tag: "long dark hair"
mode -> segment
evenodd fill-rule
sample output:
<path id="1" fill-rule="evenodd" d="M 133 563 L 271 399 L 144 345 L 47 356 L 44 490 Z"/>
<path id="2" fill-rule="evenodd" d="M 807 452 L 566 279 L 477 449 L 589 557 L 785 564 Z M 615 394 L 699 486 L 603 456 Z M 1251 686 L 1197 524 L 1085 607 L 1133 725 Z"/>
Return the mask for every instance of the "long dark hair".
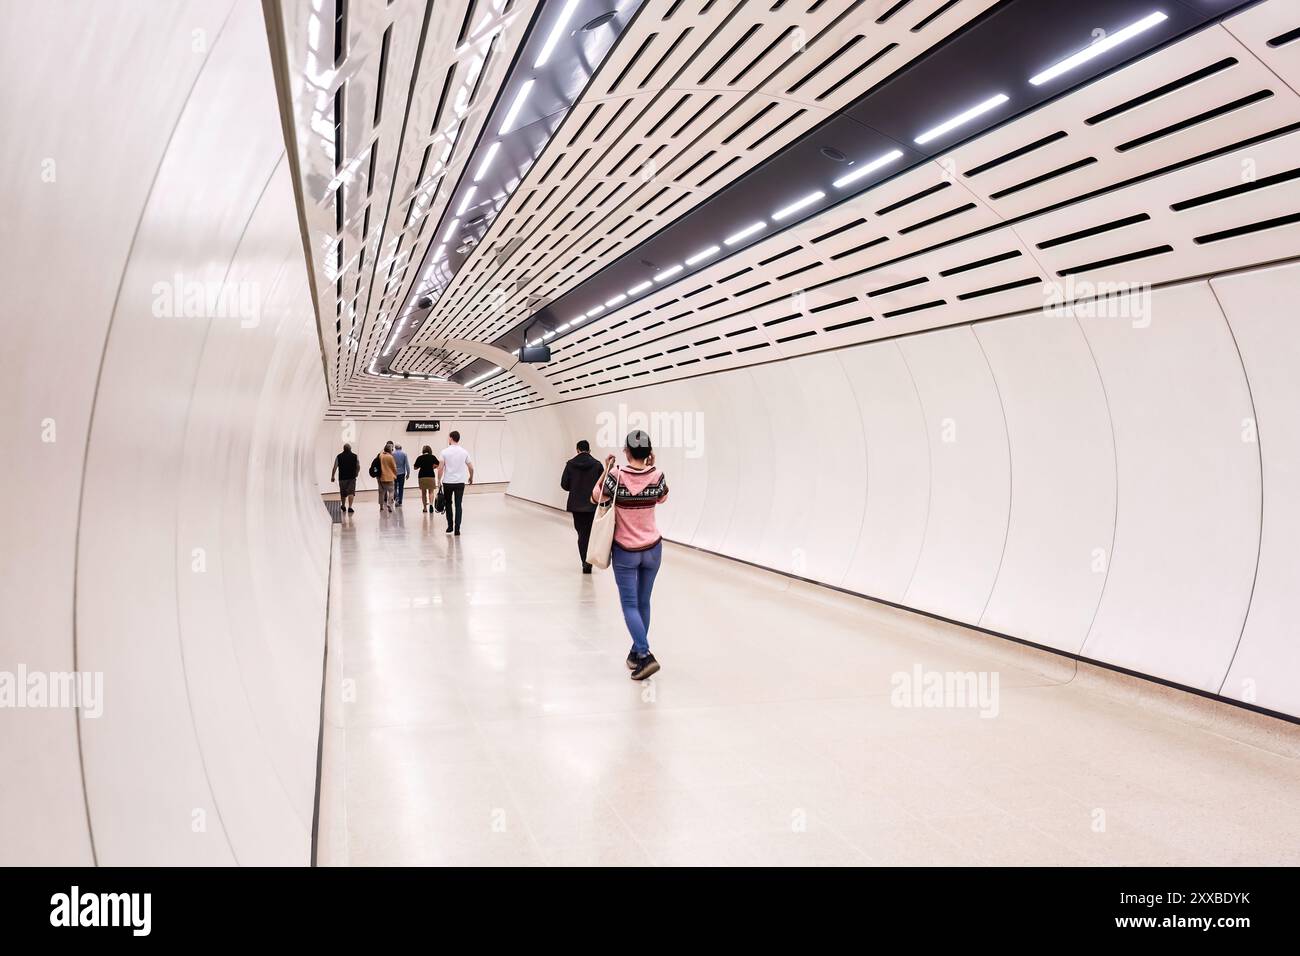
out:
<path id="1" fill-rule="evenodd" d="M 635 461 L 644 462 L 651 457 L 653 453 L 650 436 L 643 430 L 633 430 L 627 434 L 624 448 Z"/>

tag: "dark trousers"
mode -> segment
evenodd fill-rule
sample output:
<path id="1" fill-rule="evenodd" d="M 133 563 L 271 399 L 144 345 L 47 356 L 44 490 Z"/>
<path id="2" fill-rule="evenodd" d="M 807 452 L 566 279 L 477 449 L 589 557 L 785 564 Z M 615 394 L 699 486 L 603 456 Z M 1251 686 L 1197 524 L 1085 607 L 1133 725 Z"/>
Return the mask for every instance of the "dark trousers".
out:
<path id="1" fill-rule="evenodd" d="M 594 510 L 587 512 L 572 512 L 573 523 L 577 536 L 578 549 L 582 563 L 587 564 L 587 549 L 595 514 Z"/>
<path id="2" fill-rule="evenodd" d="M 442 487 L 445 499 L 445 512 L 448 530 L 460 531 L 463 513 L 463 498 L 466 487 L 464 483 L 444 483 Z"/>
<path id="3" fill-rule="evenodd" d="M 398 474 L 395 483 L 395 496 L 397 505 L 402 505 L 404 496 L 404 487 L 407 476 L 406 474 Z"/>

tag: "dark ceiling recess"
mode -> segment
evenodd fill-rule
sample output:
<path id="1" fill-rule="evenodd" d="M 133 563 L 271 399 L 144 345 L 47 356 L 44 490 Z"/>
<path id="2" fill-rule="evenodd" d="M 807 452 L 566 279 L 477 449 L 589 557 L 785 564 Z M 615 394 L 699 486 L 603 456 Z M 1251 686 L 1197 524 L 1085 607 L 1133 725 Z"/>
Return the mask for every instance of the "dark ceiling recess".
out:
<path id="1" fill-rule="evenodd" d="M 511 352 L 524 343 L 523 329 L 534 321 L 551 330 L 567 324 L 566 332 L 548 337 L 547 345 L 584 329 L 587 315 L 614 299 L 624 306 L 640 296 L 626 294 L 630 289 L 653 290 L 656 273 L 675 282 L 906 171 L 1230 13 L 1250 3 L 1233 0 L 1005 0 L 867 92 L 863 96 L 597 273 L 495 339 L 495 344 Z M 1108 36 L 1150 18 L 1151 22 L 1121 42 L 1100 46 L 1100 53 L 1044 82 L 1029 81 Z M 474 360 L 451 377 L 463 383 L 491 366 Z M 720 245 L 722 253 L 690 264 L 693 252 Z M 945 123 L 981 105 L 985 110 L 945 129 Z M 747 233 L 761 217 L 766 226 Z"/>
<path id="2" fill-rule="evenodd" d="M 611 10 L 599 15 L 586 23 L 582 28 L 585 31 L 592 31 L 606 25 L 616 17 L 617 11 Z"/>

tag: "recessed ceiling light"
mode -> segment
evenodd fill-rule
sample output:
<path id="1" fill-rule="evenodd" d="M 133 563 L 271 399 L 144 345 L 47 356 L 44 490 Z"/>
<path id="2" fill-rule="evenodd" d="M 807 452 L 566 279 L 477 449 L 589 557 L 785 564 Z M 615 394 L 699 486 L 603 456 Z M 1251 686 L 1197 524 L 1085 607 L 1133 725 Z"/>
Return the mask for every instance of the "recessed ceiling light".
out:
<path id="1" fill-rule="evenodd" d="M 499 135 L 504 135 L 511 130 L 534 85 L 534 79 L 528 79 L 520 88 L 499 130 Z"/>
<path id="2" fill-rule="evenodd" d="M 843 152 L 833 147 L 822 147 L 820 151 L 822 155 L 831 160 L 837 162 L 845 162 L 848 158 Z"/>
<path id="3" fill-rule="evenodd" d="M 696 253 L 685 260 L 687 266 L 692 266 L 717 254 L 720 250 L 719 245 L 713 245 Z"/>
<path id="4" fill-rule="evenodd" d="M 799 199 L 774 213 L 772 219 L 779 221 L 787 217 L 813 203 L 825 198 L 825 193 L 821 191 L 815 191 Z"/>
<path id="5" fill-rule="evenodd" d="M 852 172 L 834 181 L 833 185 L 837 188 L 843 188 L 898 159 L 903 155 L 901 150 L 894 149 L 856 169 Z"/>
<path id="6" fill-rule="evenodd" d="M 653 281 L 657 283 L 662 282 L 683 271 L 684 267 L 679 263 L 662 271 L 654 276 Z"/>
<path id="7" fill-rule="evenodd" d="M 724 244 L 730 246 L 735 244 L 743 240 L 753 234 L 766 228 L 767 223 L 764 221 L 758 221 L 730 236 L 724 240 Z"/>
<path id="8" fill-rule="evenodd" d="M 921 134 L 915 138 L 915 144 L 923 145 L 941 136 L 983 114 L 1007 102 L 1010 98 L 1005 94 L 999 93 Z"/>
<path id="9" fill-rule="evenodd" d="M 568 0 L 534 64 L 534 68 L 540 68 L 546 64 L 564 32 L 578 5 L 579 0 Z"/>
<path id="10" fill-rule="evenodd" d="M 485 176 L 501 145 L 499 141 L 495 141 L 489 148 L 474 177 L 474 182 L 478 182 Z"/>
<path id="11" fill-rule="evenodd" d="M 1139 34 L 1165 21 L 1168 17 L 1162 12 L 1157 11 L 1113 33 L 1106 35 L 1092 44 L 1030 78 L 1029 82 L 1033 85 L 1041 85 L 1083 64 Z"/>

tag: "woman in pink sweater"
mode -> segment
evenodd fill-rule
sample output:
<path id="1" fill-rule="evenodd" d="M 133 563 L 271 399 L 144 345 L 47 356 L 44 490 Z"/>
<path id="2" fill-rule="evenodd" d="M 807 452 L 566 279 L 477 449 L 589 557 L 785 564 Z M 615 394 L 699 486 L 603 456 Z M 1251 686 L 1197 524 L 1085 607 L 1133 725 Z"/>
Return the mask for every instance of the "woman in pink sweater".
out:
<path id="1" fill-rule="evenodd" d="M 626 660 L 632 680 L 642 680 L 659 671 L 660 665 L 650 652 L 648 643 L 651 591 L 661 563 L 662 544 L 655 520 L 655 507 L 667 499 L 668 487 L 663 473 L 656 467 L 649 435 L 642 430 L 629 432 L 623 450 L 628 464 L 614 472 L 615 455 L 606 456 L 604 472 L 592 493 L 593 502 L 613 500 L 615 509 L 615 530 L 611 565 L 618 586 L 624 618 L 632 639 L 632 648 Z"/>

